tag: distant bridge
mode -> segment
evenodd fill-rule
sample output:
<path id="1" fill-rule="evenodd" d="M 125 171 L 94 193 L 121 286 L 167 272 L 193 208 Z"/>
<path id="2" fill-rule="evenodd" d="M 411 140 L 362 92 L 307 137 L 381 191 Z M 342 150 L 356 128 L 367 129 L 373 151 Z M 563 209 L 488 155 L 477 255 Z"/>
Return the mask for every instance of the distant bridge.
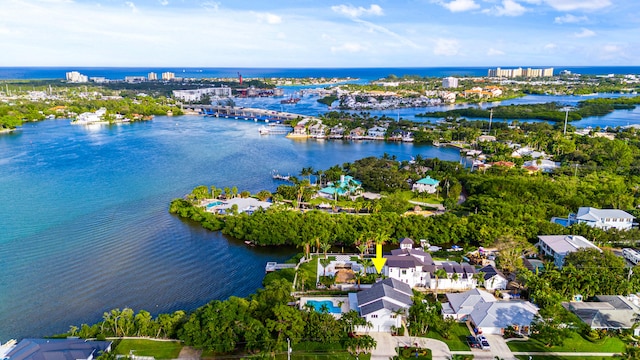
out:
<path id="1" fill-rule="evenodd" d="M 241 120 L 249 120 L 265 122 L 283 122 L 286 120 L 291 120 L 301 118 L 311 118 L 316 119 L 313 117 L 291 113 L 270 110 L 251 108 L 207 105 L 183 105 L 183 108 L 187 109 L 191 109 L 207 116 L 212 116 L 220 118 L 236 119 Z"/>

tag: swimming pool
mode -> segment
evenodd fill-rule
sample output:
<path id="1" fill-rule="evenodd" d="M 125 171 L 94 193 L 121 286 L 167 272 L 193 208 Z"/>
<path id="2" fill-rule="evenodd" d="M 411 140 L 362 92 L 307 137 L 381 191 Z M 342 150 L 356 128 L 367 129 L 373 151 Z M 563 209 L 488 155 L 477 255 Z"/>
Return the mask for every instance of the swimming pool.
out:
<path id="1" fill-rule="evenodd" d="M 210 203 L 206 205 L 206 208 L 209 209 L 213 207 L 218 206 L 224 204 L 220 201 L 216 201 L 211 203 Z"/>
<path id="2" fill-rule="evenodd" d="M 328 312 L 334 314 L 339 314 L 341 313 L 341 309 L 340 307 L 336 307 L 334 306 L 332 301 L 326 300 L 321 301 L 313 300 L 307 300 L 306 304 L 311 305 L 313 306 L 316 312 L 323 312 L 323 305 L 326 305 L 326 309 L 328 309 Z"/>

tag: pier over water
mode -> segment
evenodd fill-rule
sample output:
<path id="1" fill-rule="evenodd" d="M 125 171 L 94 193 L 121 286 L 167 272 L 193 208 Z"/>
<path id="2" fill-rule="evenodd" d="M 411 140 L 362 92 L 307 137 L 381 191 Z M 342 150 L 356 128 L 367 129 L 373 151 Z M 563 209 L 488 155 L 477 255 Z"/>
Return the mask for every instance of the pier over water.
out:
<path id="1" fill-rule="evenodd" d="M 204 105 L 183 105 L 183 108 L 187 109 L 191 109 L 200 113 L 206 116 L 212 116 L 222 118 L 268 122 L 283 122 L 287 120 L 304 119 L 317 120 L 317 118 L 299 114 L 254 108 L 234 107 L 226 106 Z"/>

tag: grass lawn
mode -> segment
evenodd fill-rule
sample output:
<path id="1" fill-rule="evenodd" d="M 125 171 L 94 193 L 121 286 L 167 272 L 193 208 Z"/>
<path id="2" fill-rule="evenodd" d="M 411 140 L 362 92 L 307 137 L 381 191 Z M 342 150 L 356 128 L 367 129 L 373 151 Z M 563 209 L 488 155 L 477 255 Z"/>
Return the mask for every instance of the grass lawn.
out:
<path id="1" fill-rule="evenodd" d="M 318 258 L 316 257 L 312 257 L 311 261 L 301 264 L 298 269 L 298 280 L 299 282 L 302 276 L 305 280 L 305 284 L 304 289 L 306 290 L 315 289 L 317 276 Z M 297 289 L 301 289 L 300 284 L 297 284 Z"/>
<path id="2" fill-rule="evenodd" d="M 183 346 L 180 342 L 168 341 L 156 341 L 144 339 L 125 339 L 120 342 L 115 350 L 115 354 L 125 355 L 129 355 L 131 350 L 134 350 L 134 355 L 143 356 L 152 356 L 158 359 L 177 359 L 179 354 Z"/>
<path id="3" fill-rule="evenodd" d="M 407 348 L 397 348 L 396 351 L 400 359 L 409 359 L 428 360 L 432 360 L 432 354 L 430 349 L 426 349 L 420 348 L 417 349 L 418 353 L 418 357 L 415 356 L 416 352 L 416 348 L 412 347 Z"/>
<path id="4" fill-rule="evenodd" d="M 445 339 L 439 334 L 432 330 L 429 330 L 426 337 L 431 338 L 445 342 L 448 346 L 450 350 L 455 351 L 469 351 L 470 349 L 466 342 L 466 336 L 470 335 L 469 329 L 467 327 L 464 323 L 456 323 L 453 327 L 451 331 L 451 339 Z"/>
<path id="5" fill-rule="evenodd" d="M 302 342 L 293 346 L 293 350 L 291 355 L 291 359 L 298 360 L 324 360 L 328 359 L 347 360 L 352 360 L 355 358 L 339 345 L 339 343 Z M 276 360 L 283 360 L 287 359 L 286 351 L 285 353 L 274 356 Z M 365 360 L 370 360 L 370 354 L 361 354 L 358 359 Z"/>
<path id="6" fill-rule="evenodd" d="M 602 340 L 596 342 L 592 342 L 582 338 L 579 334 L 572 332 L 570 337 L 566 338 L 562 346 L 547 347 L 543 344 L 535 339 L 531 339 L 527 341 L 511 341 L 507 342 L 510 349 L 515 352 L 607 352 L 620 353 L 625 350 L 625 343 L 617 337 L 608 337 Z"/>

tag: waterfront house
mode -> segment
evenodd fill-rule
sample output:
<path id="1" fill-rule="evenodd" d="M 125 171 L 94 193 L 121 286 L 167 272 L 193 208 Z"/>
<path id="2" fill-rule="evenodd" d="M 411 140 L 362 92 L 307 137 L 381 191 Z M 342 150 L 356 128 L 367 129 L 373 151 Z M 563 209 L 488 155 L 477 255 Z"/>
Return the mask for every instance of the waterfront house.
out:
<path id="1" fill-rule="evenodd" d="M 340 125 L 333 126 L 330 130 L 329 138 L 334 139 L 341 139 L 343 138 L 345 129 Z"/>
<path id="2" fill-rule="evenodd" d="M 335 182 L 329 182 L 326 187 L 321 189 L 318 194 L 324 198 L 333 199 L 338 196 L 346 196 L 359 195 L 362 191 L 362 183 L 351 176 L 347 175 L 341 175 L 340 180 Z"/>
<path id="3" fill-rule="evenodd" d="M 250 214 L 259 209 L 268 209 L 273 203 L 258 200 L 254 198 L 245 198 L 237 197 L 221 201 L 215 200 L 205 206 L 205 211 L 218 214 L 230 214 L 235 207 L 238 213 L 245 213 Z"/>
<path id="4" fill-rule="evenodd" d="M 371 325 L 371 327 L 359 327 L 357 331 L 389 332 L 393 327 L 398 328 L 402 326 L 402 314 L 407 312 L 413 303 L 412 299 L 413 293 L 410 286 L 395 279 L 388 278 L 374 284 L 368 289 L 349 296 L 350 307 L 353 309 L 358 309 L 360 316 L 366 319 Z"/>
<path id="5" fill-rule="evenodd" d="M 380 140 L 384 139 L 387 129 L 383 127 L 377 126 L 374 127 L 367 130 L 367 137 L 373 139 Z"/>
<path id="6" fill-rule="evenodd" d="M 490 264 L 478 270 L 478 272 L 484 274 L 484 288 L 491 291 L 498 290 L 503 290 L 507 288 L 508 280 L 506 276 L 493 265 Z"/>
<path id="7" fill-rule="evenodd" d="M 421 179 L 414 183 L 411 190 L 421 193 L 425 192 L 431 194 L 436 193 L 438 185 L 439 185 L 439 181 L 430 177 L 431 176 L 427 176 L 427 177 Z"/>
<path id="8" fill-rule="evenodd" d="M 328 127 L 320 122 L 318 122 L 309 126 L 308 129 L 310 137 L 315 138 L 325 138 Z"/>
<path id="9" fill-rule="evenodd" d="M 353 140 L 357 140 L 362 139 L 362 138 L 366 133 L 366 132 L 363 128 L 359 127 L 356 128 L 350 131 L 349 136 L 349 138 Z"/>
<path id="10" fill-rule="evenodd" d="M 382 272 L 387 277 L 396 279 L 413 287 L 425 287 L 433 290 L 438 289 L 448 289 L 463 290 L 475 288 L 477 284 L 477 280 L 473 277 L 476 272 L 474 267 L 467 263 L 460 264 L 455 262 L 435 262 L 432 258 L 430 254 L 425 252 L 421 249 L 414 249 L 412 240 L 406 238 L 402 240 L 400 248 L 392 250 L 390 255 L 384 256 L 387 260 Z M 436 277 L 436 271 L 444 270 L 444 276 Z"/>
<path id="11" fill-rule="evenodd" d="M 108 341 L 94 341 L 76 338 L 62 339 L 31 339 L 27 338 L 22 340 L 11 348 L 2 358 L 9 360 L 92 360 L 98 357 L 102 353 L 110 352 L 112 342 Z"/>
<path id="12" fill-rule="evenodd" d="M 634 336 L 640 336 L 640 328 L 636 327 L 634 321 L 640 314 L 640 298 L 634 294 L 627 297 L 619 295 L 597 295 L 596 301 L 584 302 L 580 301 L 564 302 L 561 305 L 576 315 L 585 323 L 595 330 L 610 330 L 633 329 Z"/>
<path id="13" fill-rule="evenodd" d="M 577 235 L 542 235 L 538 237 L 539 241 L 536 245 L 544 255 L 553 258 L 554 263 L 560 270 L 564 264 L 564 259 L 567 255 L 580 249 L 596 249 L 601 252 L 601 250 L 595 245 L 584 237 Z"/>

